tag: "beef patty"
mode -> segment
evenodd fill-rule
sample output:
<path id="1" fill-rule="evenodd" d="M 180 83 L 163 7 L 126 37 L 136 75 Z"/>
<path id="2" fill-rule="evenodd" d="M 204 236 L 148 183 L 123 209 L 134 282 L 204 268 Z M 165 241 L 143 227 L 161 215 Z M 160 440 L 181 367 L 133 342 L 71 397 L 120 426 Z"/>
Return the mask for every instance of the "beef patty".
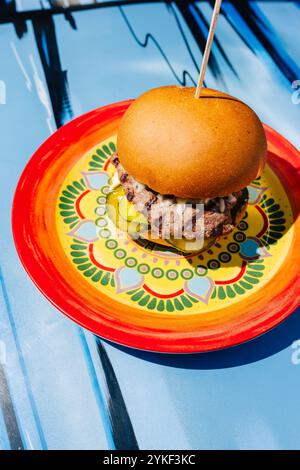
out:
<path id="1" fill-rule="evenodd" d="M 172 195 L 162 195 L 140 183 L 127 173 L 121 164 L 116 154 L 111 157 L 111 161 L 117 171 L 119 180 L 125 192 L 128 201 L 134 204 L 135 208 L 146 217 L 152 230 L 157 234 L 158 238 L 165 239 L 172 237 L 179 238 L 181 233 L 186 239 L 191 240 L 204 235 L 204 239 L 225 235 L 231 232 L 240 220 L 244 212 L 248 202 L 248 192 L 247 188 L 231 194 L 227 196 L 201 200 L 187 199 L 177 198 Z M 204 229 L 202 224 L 197 224 L 197 220 L 203 216 L 204 218 Z M 198 204 L 203 204 L 204 212 L 199 208 Z"/>

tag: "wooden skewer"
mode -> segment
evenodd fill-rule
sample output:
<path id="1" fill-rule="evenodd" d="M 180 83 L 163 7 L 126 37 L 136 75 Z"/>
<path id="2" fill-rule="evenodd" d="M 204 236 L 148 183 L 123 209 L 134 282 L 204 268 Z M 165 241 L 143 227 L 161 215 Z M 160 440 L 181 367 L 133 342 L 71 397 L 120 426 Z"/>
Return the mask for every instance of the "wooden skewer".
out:
<path id="1" fill-rule="evenodd" d="M 215 3 L 211 22 L 207 40 L 203 57 L 202 62 L 201 69 L 199 75 L 197 86 L 195 93 L 194 98 L 200 98 L 200 96 L 203 85 L 204 78 L 209 58 L 212 44 L 215 32 L 216 27 L 221 6 L 222 0 L 216 0 Z"/>

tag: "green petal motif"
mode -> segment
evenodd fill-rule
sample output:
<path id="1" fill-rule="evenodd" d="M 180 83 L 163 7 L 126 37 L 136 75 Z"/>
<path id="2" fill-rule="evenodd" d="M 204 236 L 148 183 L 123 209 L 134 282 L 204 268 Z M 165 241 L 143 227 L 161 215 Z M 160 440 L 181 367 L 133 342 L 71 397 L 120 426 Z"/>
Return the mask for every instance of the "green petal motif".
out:
<path id="1" fill-rule="evenodd" d="M 58 206 L 60 210 L 60 215 L 62 216 L 64 223 L 68 225 L 70 229 L 74 228 L 80 220 L 80 218 L 77 213 L 76 208 L 76 201 L 79 196 L 87 189 L 86 184 L 82 177 L 79 181 L 73 181 L 73 183 L 68 185 L 63 189 L 59 198 L 59 204 Z"/>
<path id="2" fill-rule="evenodd" d="M 92 156 L 90 161 L 89 162 L 89 171 L 101 170 L 104 166 L 108 158 L 109 158 L 114 154 L 116 150 L 116 146 L 113 142 L 109 142 L 108 145 L 104 145 L 98 148 L 94 154 Z"/>

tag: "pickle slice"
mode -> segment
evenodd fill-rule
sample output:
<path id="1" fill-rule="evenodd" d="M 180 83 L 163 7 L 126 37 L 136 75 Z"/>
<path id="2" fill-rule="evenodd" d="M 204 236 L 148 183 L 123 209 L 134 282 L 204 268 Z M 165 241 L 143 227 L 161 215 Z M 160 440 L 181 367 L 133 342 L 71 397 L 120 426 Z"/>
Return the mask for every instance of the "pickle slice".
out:
<path id="1" fill-rule="evenodd" d="M 127 231 L 127 223 L 121 216 L 120 218 L 119 209 L 119 202 L 120 198 L 124 197 L 124 192 L 123 188 L 119 187 L 109 193 L 107 197 L 106 208 L 107 208 L 107 212 L 109 217 L 117 228 L 123 231 Z"/>
<path id="2" fill-rule="evenodd" d="M 109 193 L 107 197 L 107 209 L 109 218 L 113 221 L 114 225 L 119 229 L 124 232 L 128 232 L 130 236 L 134 238 L 138 238 L 141 234 L 143 232 L 148 230 L 148 222 L 146 218 L 139 212 L 135 209 L 134 205 L 128 202 L 123 187 L 118 187 L 117 189 Z"/>
<path id="3" fill-rule="evenodd" d="M 141 214 L 136 210 L 134 204 L 130 203 L 127 199 L 125 195 L 119 199 L 119 213 L 122 218 L 127 221 L 130 222 L 137 219 L 138 218 L 140 218 Z"/>

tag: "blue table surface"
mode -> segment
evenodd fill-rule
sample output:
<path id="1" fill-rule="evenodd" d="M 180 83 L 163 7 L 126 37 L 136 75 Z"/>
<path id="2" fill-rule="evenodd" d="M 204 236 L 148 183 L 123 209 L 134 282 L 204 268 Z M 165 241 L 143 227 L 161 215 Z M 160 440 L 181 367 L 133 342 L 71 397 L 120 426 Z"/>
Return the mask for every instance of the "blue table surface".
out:
<path id="1" fill-rule="evenodd" d="M 274 330 L 246 344 L 223 351 L 190 356 L 160 355 L 129 350 L 101 340 L 65 318 L 37 291 L 21 266 L 13 244 L 11 229 L 11 208 L 14 191 L 22 170 L 34 151 L 58 126 L 91 109 L 113 102 L 137 96 L 146 89 L 164 84 L 193 85 L 197 79 L 213 2 L 206 1 L 164 2 L 111 2 L 68 0 L 75 5 L 64 11 L 60 9 L 58 0 L 0 0 L 0 119 L 1 141 L 0 182 L 1 192 L 0 275 L 0 449 L 224 449 L 300 449 L 299 407 L 300 373 L 300 319 L 297 311 Z M 206 85 L 232 93 L 251 105 L 264 121 L 299 147 L 300 100 L 297 90 L 300 86 L 300 51 L 299 43 L 300 3 L 296 1 L 224 1 L 206 79 Z"/>

